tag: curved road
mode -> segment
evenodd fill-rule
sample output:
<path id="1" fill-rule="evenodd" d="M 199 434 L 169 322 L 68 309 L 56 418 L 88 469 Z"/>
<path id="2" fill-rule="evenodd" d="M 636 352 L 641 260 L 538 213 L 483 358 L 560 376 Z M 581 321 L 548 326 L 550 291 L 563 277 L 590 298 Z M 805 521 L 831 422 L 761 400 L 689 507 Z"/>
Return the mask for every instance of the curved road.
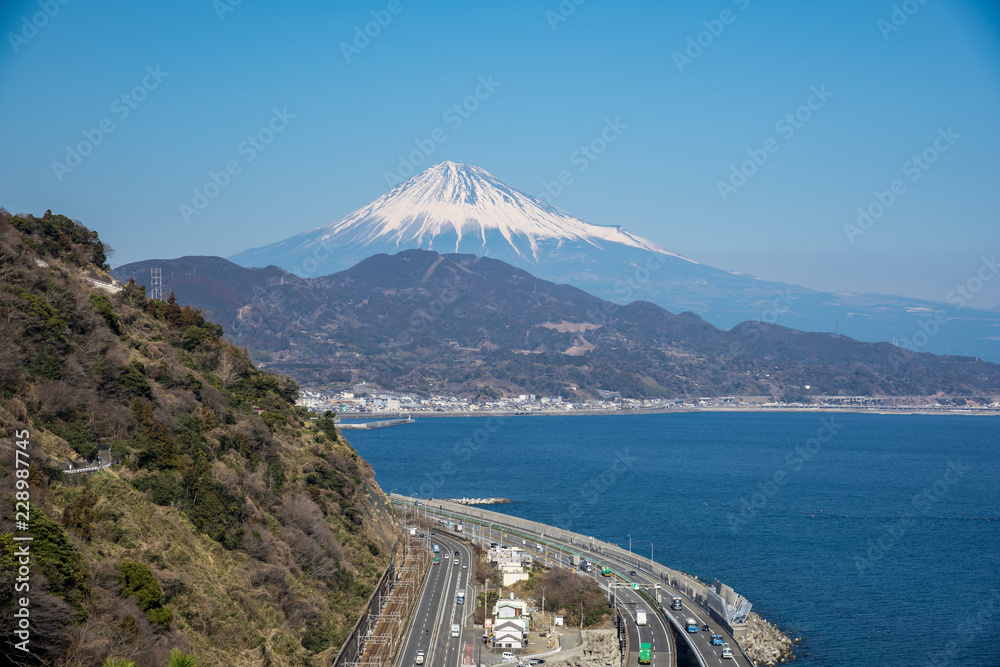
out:
<path id="1" fill-rule="evenodd" d="M 404 666 L 415 664 L 416 650 L 425 650 L 425 665 L 449 667 L 463 665 L 466 652 L 477 650 L 480 637 L 464 630 L 463 614 L 471 614 L 475 606 L 469 607 L 467 611 L 455 602 L 455 590 L 465 587 L 467 594 L 467 605 L 475 605 L 475 592 L 469 584 L 474 576 L 474 570 L 461 568 L 461 563 L 467 563 L 474 569 L 474 552 L 457 537 L 442 531 L 426 536 L 430 543 L 440 543 L 442 563 L 432 567 L 426 580 L 417 605 L 412 626 L 397 665 Z M 627 620 L 630 652 L 626 663 L 629 667 L 638 666 L 640 643 L 650 643 L 652 652 L 650 664 L 654 667 L 674 667 L 676 663 L 673 632 L 667 627 L 667 622 L 639 592 L 619 583 L 614 590 L 616 603 Z M 587 575 L 572 567 L 581 576 L 592 576 L 606 592 L 617 579 L 607 579 L 597 574 Z M 532 542 L 525 542 L 521 548 L 534 554 L 540 562 L 546 559 L 545 549 L 539 551 Z M 647 610 L 647 624 L 639 627 L 636 622 L 636 612 L 639 608 Z M 452 623 L 463 625 L 463 631 L 459 640 L 449 636 Z M 460 566 L 454 566 L 455 550 L 459 551 Z M 469 533 L 464 538 L 488 538 Z"/>
<path id="2" fill-rule="evenodd" d="M 649 602 L 636 592 L 626 587 L 615 587 L 617 605 L 629 621 L 627 625 L 629 636 L 629 654 L 626 663 L 627 667 L 638 666 L 640 643 L 650 643 L 652 652 L 650 666 L 655 667 L 674 667 L 676 663 L 673 634 L 663 617 L 651 609 Z M 635 612 L 643 608 L 646 612 L 646 625 L 638 626 Z"/>
<path id="3" fill-rule="evenodd" d="M 683 599 L 683 611 L 666 610 L 665 616 L 685 637 L 690 647 L 694 650 L 701 665 L 708 667 L 720 667 L 725 665 L 753 667 L 741 652 L 735 639 L 703 610 L 682 594 L 671 587 L 650 577 L 647 573 L 641 572 L 636 575 L 626 575 L 624 580 L 637 582 L 653 594 L 655 584 L 660 582 L 664 607 L 669 607 L 669 597 L 676 595 Z M 610 553 L 590 552 L 587 544 L 570 543 L 551 535 L 540 536 L 528 533 L 522 528 L 503 526 L 501 522 L 483 520 L 475 511 L 464 508 L 444 510 L 428 505 L 424 500 L 419 508 L 426 512 L 447 516 L 460 515 L 469 524 L 478 524 L 484 529 L 489 526 L 495 541 L 500 540 L 540 554 L 539 558 L 566 564 L 566 555 L 557 552 L 540 553 L 536 547 L 542 546 L 544 552 L 552 552 L 544 547 L 547 544 L 570 553 L 580 553 L 590 561 L 591 556 L 622 573 L 631 573 L 632 565 Z M 631 609 L 629 665 L 636 664 L 639 649 L 638 638 L 642 636 L 643 628 L 634 628 L 634 609 L 641 599 L 647 611 L 649 642 L 667 641 L 663 634 L 668 634 L 664 625 L 662 635 L 653 636 L 655 620 L 664 621 L 659 613 L 654 614 L 649 601 L 630 590 L 619 588 L 623 601 L 632 601 L 631 607 L 624 605 L 625 609 Z M 666 655 L 654 655 L 654 664 L 673 665 L 676 659 L 669 653 L 673 646 L 671 637 L 670 649 L 660 649 L 658 643 L 653 649 Z M 719 633 L 732 650 L 733 659 L 721 658 L 722 646 L 712 646 L 710 636 Z M 688 616 L 697 620 L 698 632 L 689 634 L 684 629 L 685 620 Z M 397 496 L 394 501 L 411 508 L 414 499 Z M 705 625 L 709 625 L 709 632 L 702 629 Z M 631 634 L 632 630 L 637 630 L 638 636 Z M 533 538 L 537 544 L 530 543 Z"/>

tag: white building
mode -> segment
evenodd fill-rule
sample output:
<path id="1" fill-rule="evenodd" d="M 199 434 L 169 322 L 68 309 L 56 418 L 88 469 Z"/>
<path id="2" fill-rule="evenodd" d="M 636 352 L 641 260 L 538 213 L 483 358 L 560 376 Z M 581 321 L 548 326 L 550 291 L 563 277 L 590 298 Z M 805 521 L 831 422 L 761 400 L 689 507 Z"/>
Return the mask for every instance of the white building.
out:
<path id="1" fill-rule="evenodd" d="M 520 564 L 506 564 L 499 566 L 501 576 L 502 586 L 508 587 L 520 581 L 524 581 L 529 578 L 529 574 Z"/>
<path id="2" fill-rule="evenodd" d="M 522 619 L 498 619 L 494 627 L 494 647 L 509 649 L 520 649 L 524 647 L 524 637 L 525 629 Z"/>
<path id="3" fill-rule="evenodd" d="M 520 649 L 524 647 L 524 641 L 529 625 L 529 619 L 527 615 L 527 601 L 513 598 L 513 593 L 510 599 L 499 599 L 492 609 L 496 620 L 493 627 L 494 641 L 494 646 L 500 648 L 507 648 Z"/>
<path id="4" fill-rule="evenodd" d="M 526 600 L 519 599 L 515 599 L 512 592 L 509 599 L 500 599 L 494 604 L 493 611 L 493 616 L 499 619 L 504 618 L 522 618 L 527 616 L 527 612 L 528 604 Z"/>

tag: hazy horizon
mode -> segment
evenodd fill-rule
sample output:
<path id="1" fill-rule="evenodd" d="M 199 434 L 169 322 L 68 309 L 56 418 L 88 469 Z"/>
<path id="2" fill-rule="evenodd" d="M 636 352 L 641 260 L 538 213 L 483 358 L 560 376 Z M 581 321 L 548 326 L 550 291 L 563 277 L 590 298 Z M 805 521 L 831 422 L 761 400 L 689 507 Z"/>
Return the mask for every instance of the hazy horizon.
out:
<path id="1" fill-rule="evenodd" d="M 7 157 L 0 171 L 0 204 L 13 212 L 62 212 L 97 230 L 117 251 L 112 264 L 194 254 L 227 256 L 335 221 L 380 196 L 409 175 L 445 159 L 477 165 L 527 194 L 548 197 L 557 208 L 592 224 L 618 226 L 702 264 L 820 290 L 900 295 L 941 302 L 998 251 L 1000 119 L 1000 19 L 993 3 L 854 2 L 799 4 L 741 0 L 668 7 L 646 1 L 612 6 L 583 2 L 512 3 L 499 7 L 443 2 L 428 6 L 396 0 L 314 8 L 217 0 L 147 8 L 124 2 L 49 3 L 7 2 L 0 15 L 7 43 L 0 52 L 0 109 Z M 987 281 L 967 306 L 990 310 L 1000 304 L 1000 281 Z M 182 207 L 192 207 L 214 181 L 218 193 L 186 218 Z M 623 128 L 611 141 L 601 135 L 609 121 Z M 554 187 L 564 170 L 572 182 Z"/>

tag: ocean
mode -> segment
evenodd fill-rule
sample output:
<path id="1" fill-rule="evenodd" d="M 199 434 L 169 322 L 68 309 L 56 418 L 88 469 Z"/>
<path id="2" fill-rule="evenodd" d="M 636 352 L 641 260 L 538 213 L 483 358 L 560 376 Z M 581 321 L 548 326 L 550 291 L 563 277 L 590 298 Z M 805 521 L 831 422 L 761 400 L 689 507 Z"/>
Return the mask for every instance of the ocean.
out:
<path id="1" fill-rule="evenodd" d="M 749 599 L 759 614 L 802 642 L 797 648 L 799 665 L 1000 665 L 1000 650 L 993 636 L 1000 621 L 1000 420 L 994 417 L 901 415 L 702 412 L 652 415 L 425 418 L 412 425 L 345 433 L 358 452 L 372 464 L 382 489 L 426 498 L 507 497 L 515 502 L 491 509 L 594 536 L 711 582 L 716 577 Z"/>

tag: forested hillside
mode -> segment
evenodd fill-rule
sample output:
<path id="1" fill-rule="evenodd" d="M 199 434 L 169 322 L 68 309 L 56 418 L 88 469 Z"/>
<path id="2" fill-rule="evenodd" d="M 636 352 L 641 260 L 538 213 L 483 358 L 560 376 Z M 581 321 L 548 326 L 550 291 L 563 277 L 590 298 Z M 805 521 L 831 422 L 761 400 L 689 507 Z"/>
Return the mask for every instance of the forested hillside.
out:
<path id="1" fill-rule="evenodd" d="M 910 352 L 887 343 L 865 343 L 840 335 L 798 331 L 762 321 L 749 321 L 724 332 L 692 313 L 674 314 L 642 299 L 620 306 L 570 286 L 551 283 L 492 258 L 412 250 L 367 258 L 348 270 L 314 279 L 298 278 L 276 267 L 248 269 L 212 256 L 138 262 L 115 270 L 120 280 L 148 278 L 151 266 L 161 268 L 164 282 L 186 301 L 206 309 L 268 369 L 293 376 L 304 385 L 347 389 L 362 380 L 389 389 L 418 393 L 451 393 L 476 399 L 529 393 L 585 400 L 610 390 L 630 398 L 768 395 L 793 403 L 816 395 L 935 396 L 986 397 L 1000 395 L 1000 365 L 973 358 Z"/>
<path id="2" fill-rule="evenodd" d="M 0 469 L 5 507 L 15 508 L 15 432 L 28 431 L 30 530 L 17 530 L 12 512 L 4 511 L 0 537 L 0 608 L 5 619 L 13 617 L 16 568 L 14 535 L 31 534 L 31 658 L 12 645 L 19 639 L 5 634 L 4 654 L 21 664 L 97 665 L 125 659 L 140 667 L 164 666 L 174 648 L 192 656 L 198 665 L 313 665 L 339 648 L 387 563 L 397 533 L 385 495 L 375 484 L 371 468 L 337 432 L 330 415 L 319 418 L 293 406 L 298 389 L 293 380 L 255 370 L 245 350 L 225 341 L 221 327 L 173 299 L 153 302 L 134 282 L 115 294 L 93 283 L 108 280 L 107 249 L 94 232 L 61 215 L 12 215 L 0 208 Z M 65 474 L 64 466 L 111 457 L 112 468 L 89 476 Z"/>

